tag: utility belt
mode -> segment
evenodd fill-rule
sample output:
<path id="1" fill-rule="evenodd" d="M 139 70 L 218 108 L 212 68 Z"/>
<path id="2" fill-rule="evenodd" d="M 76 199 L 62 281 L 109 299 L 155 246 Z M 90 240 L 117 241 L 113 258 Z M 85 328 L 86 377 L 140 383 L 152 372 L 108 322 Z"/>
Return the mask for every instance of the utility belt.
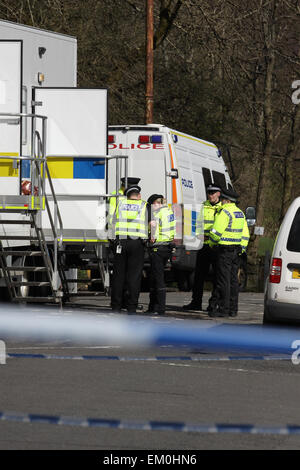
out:
<path id="1" fill-rule="evenodd" d="M 125 242 L 129 240 L 138 241 L 142 241 L 140 242 L 144 243 L 148 240 L 141 237 L 133 236 L 126 236 L 126 238 L 123 238 L 118 235 L 117 234 L 115 241 L 117 244 Z"/>
<path id="2" fill-rule="evenodd" d="M 174 243 L 170 242 L 160 242 L 162 243 L 156 242 L 158 243 L 150 243 L 149 242 L 148 247 L 150 251 L 153 250 L 157 251 L 158 248 L 162 248 L 172 250 L 174 246 Z"/>
<path id="3" fill-rule="evenodd" d="M 218 245 L 218 247 L 217 247 L 219 251 L 237 251 L 237 252 L 241 251 L 241 245 L 237 244 L 235 245 Z"/>

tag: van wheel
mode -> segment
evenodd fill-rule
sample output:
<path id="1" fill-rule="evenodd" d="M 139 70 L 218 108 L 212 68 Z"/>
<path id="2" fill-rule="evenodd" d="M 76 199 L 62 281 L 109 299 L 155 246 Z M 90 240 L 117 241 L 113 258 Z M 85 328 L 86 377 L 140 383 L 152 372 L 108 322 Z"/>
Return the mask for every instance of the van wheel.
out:
<path id="1" fill-rule="evenodd" d="M 277 323 L 271 318 L 270 313 L 266 304 L 266 295 L 265 293 L 264 305 L 263 322 L 264 325 L 273 325 Z"/>
<path id="2" fill-rule="evenodd" d="M 270 325 L 275 324 L 274 320 L 270 319 L 268 312 L 268 311 L 265 306 L 263 317 L 263 324 L 266 325 Z"/>

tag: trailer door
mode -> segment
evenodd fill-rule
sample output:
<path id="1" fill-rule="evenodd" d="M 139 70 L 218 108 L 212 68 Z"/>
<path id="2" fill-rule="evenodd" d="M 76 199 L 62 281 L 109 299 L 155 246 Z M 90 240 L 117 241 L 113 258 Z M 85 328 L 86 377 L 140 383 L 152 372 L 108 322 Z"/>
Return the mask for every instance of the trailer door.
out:
<path id="1" fill-rule="evenodd" d="M 10 41 L 0 40 L 0 113 L 21 113 L 22 70 L 22 41 Z M 19 118 L 0 115 L 0 157 L 11 156 L 19 156 L 21 145 L 21 122 Z M 7 158 L 0 158 L 0 173 L 1 195 L 15 195 L 19 194 L 20 185 L 19 182 L 19 172 L 17 162 Z"/>
<path id="2" fill-rule="evenodd" d="M 103 157 L 107 155 L 107 89 L 48 88 L 33 88 L 34 113 L 47 117 L 46 153 L 48 166 L 62 216 L 66 235 L 69 240 L 90 240 L 96 236 L 96 214 L 100 203 L 99 196 L 106 193 L 106 170 Z M 51 199 L 50 185 L 46 182 L 46 192 Z M 42 134 L 39 122 L 36 129 Z"/>

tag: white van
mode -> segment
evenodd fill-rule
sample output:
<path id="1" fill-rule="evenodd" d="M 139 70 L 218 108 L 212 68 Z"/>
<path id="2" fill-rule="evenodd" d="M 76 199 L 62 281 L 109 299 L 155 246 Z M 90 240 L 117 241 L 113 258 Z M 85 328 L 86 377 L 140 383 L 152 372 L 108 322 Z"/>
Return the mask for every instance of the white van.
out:
<path id="1" fill-rule="evenodd" d="M 175 238 L 176 250 L 172 257 L 172 266 L 176 269 L 179 282 L 185 285 L 189 280 L 195 266 L 197 249 L 202 247 L 203 239 L 196 238 L 196 222 L 203 207 L 202 203 L 207 199 L 206 186 L 211 183 L 224 187 L 232 187 L 228 171 L 220 151 L 215 144 L 160 124 L 150 124 L 146 125 L 127 125 L 109 126 L 108 151 L 111 156 L 123 156 L 127 157 L 128 176 L 139 177 L 142 191 L 142 199 L 147 200 L 152 193 L 164 194 L 167 204 L 173 207 L 176 220 L 176 234 Z M 117 178 L 125 175 L 125 160 L 122 161 L 122 166 L 116 171 L 115 162 L 113 159 L 107 168 L 108 174 L 108 192 L 110 193 L 115 187 Z"/>
<path id="2" fill-rule="evenodd" d="M 277 235 L 272 255 L 269 278 L 267 279 L 265 291 L 264 316 L 263 319 L 264 324 L 285 321 L 300 321 L 300 196 L 293 201 L 286 214 Z"/>

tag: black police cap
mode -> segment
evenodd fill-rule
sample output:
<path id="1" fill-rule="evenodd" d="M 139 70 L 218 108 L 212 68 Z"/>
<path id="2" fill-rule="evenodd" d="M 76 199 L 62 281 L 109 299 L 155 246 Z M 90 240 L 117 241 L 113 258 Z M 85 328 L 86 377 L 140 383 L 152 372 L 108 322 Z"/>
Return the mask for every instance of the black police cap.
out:
<path id="1" fill-rule="evenodd" d="M 221 187 L 215 184 L 209 184 L 206 188 L 207 192 L 212 192 L 221 191 Z"/>
<path id="2" fill-rule="evenodd" d="M 133 192 L 140 193 L 141 191 L 141 187 L 137 185 L 134 185 L 127 187 L 124 192 L 125 197 L 126 196 L 131 195 L 129 194 Z"/>
<path id="3" fill-rule="evenodd" d="M 163 195 L 159 194 L 152 194 L 148 199 L 147 201 L 149 205 L 151 205 L 158 199 L 163 199 L 164 197 Z"/>
<path id="4" fill-rule="evenodd" d="M 129 186 L 134 185 L 138 185 L 139 181 L 140 183 L 140 178 L 134 177 L 127 177 L 127 185 Z M 122 184 L 125 185 L 125 177 L 122 177 L 121 180 Z"/>
<path id="5" fill-rule="evenodd" d="M 225 188 L 223 188 L 221 192 L 221 198 L 227 199 L 233 202 L 236 202 L 239 196 L 238 195 L 233 189 Z"/>

